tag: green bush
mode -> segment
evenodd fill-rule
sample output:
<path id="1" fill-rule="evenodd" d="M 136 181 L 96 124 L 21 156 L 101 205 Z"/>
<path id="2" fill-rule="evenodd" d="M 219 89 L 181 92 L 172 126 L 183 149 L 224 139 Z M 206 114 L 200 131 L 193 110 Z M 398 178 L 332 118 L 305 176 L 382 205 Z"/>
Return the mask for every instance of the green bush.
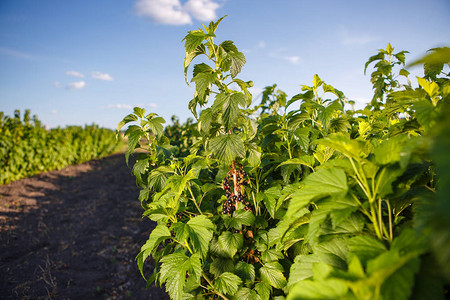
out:
<path id="1" fill-rule="evenodd" d="M 20 111 L 16 110 L 13 117 L 5 116 L 1 111 L 0 116 L 0 184 L 31 176 L 42 172 L 62 168 L 72 164 L 76 164 L 102 157 L 117 151 L 121 144 L 116 139 L 114 131 L 93 125 L 81 127 L 75 126 L 46 130 L 36 116 L 30 117 L 30 111 L 26 110 L 22 120 L 20 116 Z"/>
<path id="2" fill-rule="evenodd" d="M 303 85 L 301 92 L 290 99 L 274 85 L 265 88 L 260 105 L 250 108 L 252 97 L 248 90 L 254 83 L 236 78 L 246 60 L 231 40 L 215 45 L 215 33 L 221 19 L 185 35 L 185 76 L 193 59 L 201 55 L 211 63 L 195 64 L 190 82 L 195 84 L 195 96 L 188 104 L 197 122 L 181 126 L 177 123 L 163 131 L 164 119 L 137 107 L 119 123 L 118 130 L 130 123 L 125 133 L 129 143 L 126 159 L 140 146 L 148 151 L 138 155 L 132 170 L 142 188 L 139 197 L 145 216 L 158 223 L 136 258 L 143 277 L 164 286 L 172 299 L 210 298 L 243 299 L 444 299 L 448 288 L 444 285 L 450 274 L 450 213 L 448 197 L 450 160 L 449 109 L 450 90 L 449 75 L 442 72 L 450 61 L 449 48 L 436 48 L 420 62 L 425 62 L 425 77 L 417 78 L 419 87 L 401 83 L 398 74 L 409 82 L 408 72 L 405 68 L 405 51 L 395 53 L 390 44 L 368 60 L 366 67 L 374 65 L 371 80 L 374 86 L 374 96 L 370 104 L 360 110 L 344 110 L 348 102 L 344 94 L 315 75 L 311 86 Z M 155 263 L 154 274 L 143 274 L 143 265 L 150 255 Z M 139 142 L 143 137 L 148 143 L 143 147 Z"/>

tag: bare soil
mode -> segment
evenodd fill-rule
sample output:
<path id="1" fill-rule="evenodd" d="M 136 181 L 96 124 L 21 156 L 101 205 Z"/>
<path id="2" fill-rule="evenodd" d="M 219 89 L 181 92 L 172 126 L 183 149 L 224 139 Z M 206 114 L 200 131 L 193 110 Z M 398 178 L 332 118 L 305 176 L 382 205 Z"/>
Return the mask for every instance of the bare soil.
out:
<path id="1" fill-rule="evenodd" d="M 141 276 L 134 259 L 155 225 L 147 219 L 141 219 L 142 211 L 138 200 L 139 190 L 131 173 L 131 169 L 126 166 L 123 154 L 116 154 L 106 158 L 68 167 L 62 170 L 49 172 L 0 186 L 0 299 L 169 299 L 165 291 L 153 285 L 146 290 L 146 282 Z M 144 273 L 148 276 L 153 272 L 153 262 L 146 262 Z"/>

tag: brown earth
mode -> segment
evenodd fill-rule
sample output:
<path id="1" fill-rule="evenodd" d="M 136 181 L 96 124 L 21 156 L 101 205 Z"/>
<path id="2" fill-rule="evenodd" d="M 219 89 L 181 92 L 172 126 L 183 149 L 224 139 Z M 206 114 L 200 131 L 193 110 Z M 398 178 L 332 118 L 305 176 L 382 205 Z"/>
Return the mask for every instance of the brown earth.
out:
<path id="1" fill-rule="evenodd" d="M 143 211 L 138 200 L 139 189 L 136 185 L 130 169 L 125 165 L 123 154 L 116 154 L 106 158 L 68 167 L 62 170 L 45 173 L 5 185 L 0 186 L 0 299 L 168 299 L 165 291 L 153 285 L 146 290 L 146 282 L 141 276 L 134 259 L 156 224 L 141 217 Z M 147 262 L 143 271 L 148 277 L 153 271 L 153 262 Z"/>

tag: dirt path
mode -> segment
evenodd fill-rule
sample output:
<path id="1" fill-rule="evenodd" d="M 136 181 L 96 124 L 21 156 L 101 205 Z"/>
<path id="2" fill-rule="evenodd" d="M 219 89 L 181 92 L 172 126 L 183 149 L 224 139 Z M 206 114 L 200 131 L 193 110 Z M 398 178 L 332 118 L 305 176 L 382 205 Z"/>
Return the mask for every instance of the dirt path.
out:
<path id="1" fill-rule="evenodd" d="M 140 275 L 134 259 L 154 226 L 150 221 L 141 218 L 142 209 L 137 200 L 139 191 L 131 174 L 131 170 L 126 167 L 123 154 L 117 154 L 103 159 L 69 167 L 59 171 L 54 171 L 0 186 L 0 299 L 168 299 L 165 292 L 156 286 L 145 289 L 146 283 Z M 147 262 L 145 273 L 151 274 L 153 266 Z"/>

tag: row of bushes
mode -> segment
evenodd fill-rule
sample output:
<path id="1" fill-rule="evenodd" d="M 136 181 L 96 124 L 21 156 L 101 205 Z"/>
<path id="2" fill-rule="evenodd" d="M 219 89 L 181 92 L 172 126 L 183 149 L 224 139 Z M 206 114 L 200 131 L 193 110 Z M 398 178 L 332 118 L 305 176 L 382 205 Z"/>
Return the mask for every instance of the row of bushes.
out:
<path id="1" fill-rule="evenodd" d="M 21 118 L 20 111 L 16 110 L 13 117 L 7 116 L 0 112 L 0 185 L 16 180 L 34 175 L 41 172 L 59 169 L 69 165 L 83 162 L 108 155 L 118 150 L 121 144 L 116 140 L 114 131 L 94 125 L 78 126 L 71 126 L 46 130 L 35 114 L 32 118 L 28 109 Z"/>

